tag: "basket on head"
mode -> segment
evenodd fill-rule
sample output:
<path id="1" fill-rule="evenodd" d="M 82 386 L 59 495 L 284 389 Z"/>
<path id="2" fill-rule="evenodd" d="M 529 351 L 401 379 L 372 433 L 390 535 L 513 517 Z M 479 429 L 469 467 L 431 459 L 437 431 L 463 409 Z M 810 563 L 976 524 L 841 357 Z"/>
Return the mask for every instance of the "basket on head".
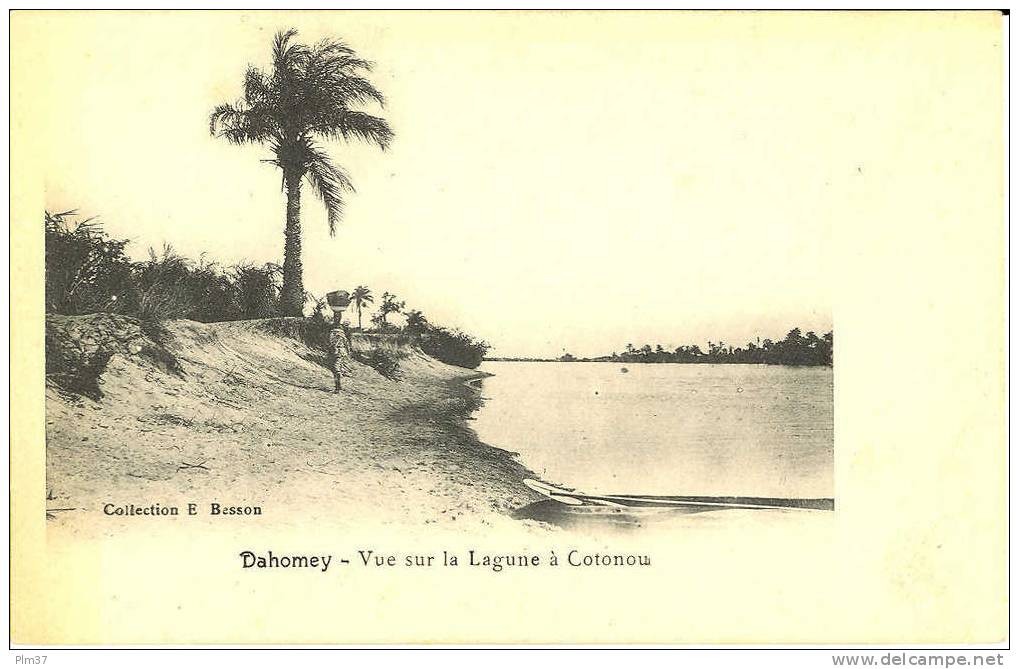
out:
<path id="1" fill-rule="evenodd" d="M 342 312 L 350 303 L 349 293 L 347 291 L 339 290 L 328 293 L 326 297 L 329 306 L 333 312 L 333 322 L 337 325 L 341 325 Z"/>
<path id="2" fill-rule="evenodd" d="M 341 311 L 347 307 L 350 303 L 349 292 L 342 290 L 329 292 L 326 297 L 328 305 L 335 311 Z"/>

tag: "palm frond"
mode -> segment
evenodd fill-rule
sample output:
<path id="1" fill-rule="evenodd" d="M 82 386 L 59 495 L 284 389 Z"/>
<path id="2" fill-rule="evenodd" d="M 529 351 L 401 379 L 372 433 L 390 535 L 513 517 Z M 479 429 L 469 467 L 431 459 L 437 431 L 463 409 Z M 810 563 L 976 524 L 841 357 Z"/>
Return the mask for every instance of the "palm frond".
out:
<path id="1" fill-rule="evenodd" d="M 336 40 L 322 40 L 310 51 L 307 65 L 309 74 L 313 74 L 317 77 L 339 77 L 356 76 L 359 71 L 370 72 L 374 65 L 371 61 L 360 58 L 350 47 Z"/>
<path id="2" fill-rule="evenodd" d="M 211 135 L 215 136 L 220 129 L 235 126 L 243 113 L 231 104 L 221 104 L 216 106 L 210 115 L 209 120 L 209 131 Z"/>
<path id="3" fill-rule="evenodd" d="M 275 136 L 275 129 L 270 117 L 266 114 L 265 110 L 259 107 L 252 107 L 242 102 L 235 105 L 227 104 L 218 105 L 210 115 L 209 126 L 210 134 L 226 138 L 230 142 L 238 144 L 267 141 Z"/>
<path id="4" fill-rule="evenodd" d="M 327 212 L 330 235 L 335 235 L 336 226 L 342 217 L 344 206 L 343 195 L 344 191 L 353 192 L 354 188 L 347 174 L 341 169 L 332 163 L 326 155 L 315 147 L 307 147 L 308 156 L 306 176 L 312 187 L 322 200 Z"/>
<path id="5" fill-rule="evenodd" d="M 260 70 L 253 66 L 249 66 L 245 72 L 244 91 L 245 100 L 250 106 L 267 105 L 273 103 L 274 91 L 272 91 L 269 78 Z"/>
<path id="6" fill-rule="evenodd" d="M 296 29 L 292 28 L 285 31 L 278 31 L 274 39 L 273 56 L 274 71 L 278 72 L 291 71 L 307 60 L 310 53 L 308 46 L 290 42 L 298 34 Z"/>
<path id="7" fill-rule="evenodd" d="M 321 89 L 326 93 L 330 94 L 334 100 L 341 101 L 344 106 L 354 103 L 361 104 L 375 102 L 384 108 L 386 101 L 384 95 L 372 84 L 366 78 L 350 75 L 332 77 L 329 81 L 323 82 Z"/>
<path id="8" fill-rule="evenodd" d="M 384 119 L 363 112 L 344 109 L 335 114 L 321 120 L 312 130 L 334 139 L 341 138 L 345 140 L 356 139 L 375 143 L 383 150 L 387 149 L 394 135 L 388 124 Z"/>
<path id="9" fill-rule="evenodd" d="M 336 38 L 323 38 L 314 46 L 314 52 L 323 56 L 340 55 L 351 56 L 355 54 L 354 50 L 341 40 Z"/>
<path id="10" fill-rule="evenodd" d="M 284 31 L 282 30 L 277 32 L 274 38 L 273 51 L 273 56 L 275 62 L 282 58 L 288 47 L 290 40 L 297 35 L 297 31 L 295 28 L 291 28 Z"/>

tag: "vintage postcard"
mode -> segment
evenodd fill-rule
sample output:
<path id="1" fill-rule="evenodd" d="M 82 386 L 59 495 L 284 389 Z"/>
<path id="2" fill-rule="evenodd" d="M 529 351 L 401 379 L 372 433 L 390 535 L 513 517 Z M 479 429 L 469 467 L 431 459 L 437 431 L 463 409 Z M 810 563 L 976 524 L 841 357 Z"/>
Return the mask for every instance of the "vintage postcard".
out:
<path id="1" fill-rule="evenodd" d="M 12 643 L 29 645 L 382 644 L 996 644 L 1007 639 L 1004 64 L 1007 16 L 999 12 L 359 11 L 15 11 L 11 16 Z"/>

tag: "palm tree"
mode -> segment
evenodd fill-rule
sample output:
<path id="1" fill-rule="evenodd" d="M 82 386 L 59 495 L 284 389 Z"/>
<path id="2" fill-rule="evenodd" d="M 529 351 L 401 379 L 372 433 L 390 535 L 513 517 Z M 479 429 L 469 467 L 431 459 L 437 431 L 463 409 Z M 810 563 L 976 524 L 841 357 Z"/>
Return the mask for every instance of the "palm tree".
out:
<path id="1" fill-rule="evenodd" d="M 234 104 L 220 104 L 210 114 L 210 133 L 236 144 L 267 144 L 275 156 L 265 161 L 280 167 L 287 199 L 283 272 L 280 306 L 283 315 L 299 316 L 303 314 L 304 297 L 301 256 L 300 195 L 302 180 L 306 179 L 321 198 L 327 211 L 330 234 L 334 236 L 336 226 L 343 213 L 343 193 L 354 189 L 346 173 L 332 162 L 320 145 L 321 141 L 357 139 L 375 143 L 385 151 L 394 134 L 385 120 L 349 107 L 373 101 L 383 106 L 385 97 L 361 74 L 371 70 L 372 64 L 357 57 L 353 50 L 340 41 L 327 38 L 313 45 L 294 43 L 296 29 L 278 32 L 274 39 L 272 69 L 268 73 L 249 65 L 245 74 L 243 99 Z"/>
<path id="2" fill-rule="evenodd" d="M 400 312 L 404 307 L 406 303 L 397 300 L 396 296 L 388 292 L 384 292 L 382 296 L 382 302 L 379 308 L 379 315 L 383 326 L 388 324 L 386 319 L 389 313 L 393 313 Z"/>
<path id="3" fill-rule="evenodd" d="M 362 329 L 362 322 L 361 318 L 362 308 L 364 305 L 373 304 L 373 296 L 368 288 L 364 286 L 358 286 L 353 291 L 350 296 L 356 308 L 358 321 L 358 330 Z"/>

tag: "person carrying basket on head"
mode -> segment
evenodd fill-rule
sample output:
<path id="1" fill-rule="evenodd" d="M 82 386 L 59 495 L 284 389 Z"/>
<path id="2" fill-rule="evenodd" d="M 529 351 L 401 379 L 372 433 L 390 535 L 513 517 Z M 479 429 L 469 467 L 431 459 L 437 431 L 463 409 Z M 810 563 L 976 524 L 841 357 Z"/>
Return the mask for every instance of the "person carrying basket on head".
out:
<path id="1" fill-rule="evenodd" d="M 334 378 L 334 392 L 339 393 L 341 389 L 342 361 L 349 355 L 349 344 L 347 334 L 342 325 L 341 319 L 343 310 L 349 305 L 350 300 L 348 291 L 339 290 L 327 293 L 327 302 L 334 313 L 333 320 L 333 326 L 329 334 L 330 358 L 330 365 Z"/>

